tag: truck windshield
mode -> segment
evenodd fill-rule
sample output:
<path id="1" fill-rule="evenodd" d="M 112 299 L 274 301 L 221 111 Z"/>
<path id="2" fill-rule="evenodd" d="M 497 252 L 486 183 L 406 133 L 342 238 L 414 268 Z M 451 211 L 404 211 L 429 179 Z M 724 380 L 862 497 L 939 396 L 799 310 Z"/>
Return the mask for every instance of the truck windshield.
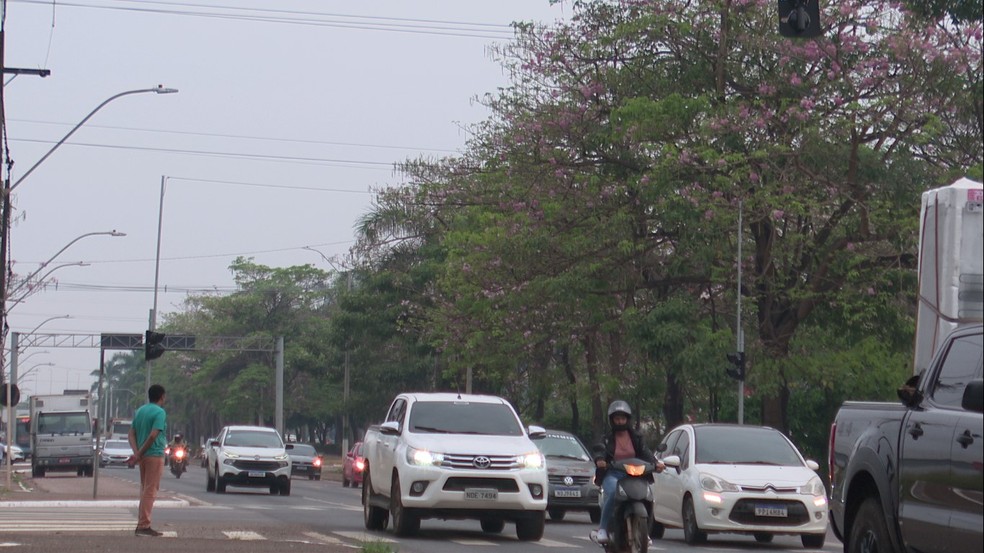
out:
<path id="1" fill-rule="evenodd" d="M 488 435 L 521 436 L 525 433 L 508 405 L 489 403 L 453 402 L 435 402 L 416 402 L 410 414 L 409 426 L 410 432 L 423 433 L 471 434 Z"/>
<path id="2" fill-rule="evenodd" d="M 91 431 L 88 415 L 84 412 L 76 413 L 53 413 L 47 414 L 42 412 L 38 416 L 38 423 L 37 430 L 39 434 L 87 434 Z"/>

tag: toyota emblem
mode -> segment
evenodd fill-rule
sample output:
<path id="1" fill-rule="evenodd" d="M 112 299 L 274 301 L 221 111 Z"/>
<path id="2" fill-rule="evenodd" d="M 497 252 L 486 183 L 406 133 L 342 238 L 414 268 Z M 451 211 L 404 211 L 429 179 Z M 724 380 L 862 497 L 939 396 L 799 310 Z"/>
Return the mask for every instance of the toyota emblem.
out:
<path id="1" fill-rule="evenodd" d="M 477 468 L 481 469 L 485 469 L 489 468 L 491 464 L 491 460 L 486 456 L 479 456 L 474 458 L 473 465 Z"/>
<path id="2" fill-rule="evenodd" d="M 566 486 L 571 486 L 575 483 L 573 477 L 569 476 L 565 476 L 563 481 Z"/>

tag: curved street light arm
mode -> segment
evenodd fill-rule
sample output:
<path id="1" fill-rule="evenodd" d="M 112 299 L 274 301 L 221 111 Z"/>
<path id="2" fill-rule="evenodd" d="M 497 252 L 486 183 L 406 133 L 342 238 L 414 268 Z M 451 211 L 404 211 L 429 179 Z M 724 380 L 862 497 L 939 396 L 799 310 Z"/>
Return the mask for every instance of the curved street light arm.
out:
<path id="1" fill-rule="evenodd" d="M 160 94 L 177 93 L 178 89 L 166 88 L 162 86 L 153 88 L 139 89 L 122 92 L 108 98 L 91 111 L 88 115 L 77 124 L 41 158 L 10 186 L 8 193 L 11 192 L 57 149 L 105 105 L 116 99 L 127 95 L 152 92 Z"/>

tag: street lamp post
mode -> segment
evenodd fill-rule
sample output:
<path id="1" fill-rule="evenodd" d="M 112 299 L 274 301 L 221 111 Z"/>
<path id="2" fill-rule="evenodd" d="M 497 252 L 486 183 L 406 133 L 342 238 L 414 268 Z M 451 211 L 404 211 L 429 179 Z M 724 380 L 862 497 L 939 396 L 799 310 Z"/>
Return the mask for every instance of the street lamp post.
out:
<path id="1" fill-rule="evenodd" d="M 22 301 L 35 290 L 30 288 L 19 298 L 13 299 L 14 294 L 30 284 L 31 280 L 36 273 L 45 268 L 42 266 L 37 270 L 12 288 L 7 296 L 11 303 L 16 304 Z M 36 279 L 37 284 L 43 283 L 46 278 L 52 273 L 60 268 L 72 266 L 85 267 L 90 265 L 88 263 L 81 261 L 58 264 L 47 271 L 47 272 Z"/>
<path id="2" fill-rule="evenodd" d="M 114 100 L 124 96 L 141 93 L 151 93 L 164 94 L 177 93 L 178 89 L 168 88 L 159 85 L 158 87 L 152 88 L 131 90 L 122 92 L 108 98 L 91 111 L 88 115 L 77 124 L 40 159 L 32 166 L 18 179 L 10 186 L 6 194 L 9 199 L 9 194 L 22 182 L 42 163 L 57 149 L 94 115 L 103 107 Z"/>
<path id="3" fill-rule="evenodd" d="M 91 111 L 19 178 L 11 185 L 9 178 L 3 180 L 3 186 L 0 192 L 0 330 L 5 326 L 7 311 L 6 304 L 8 283 L 6 277 L 7 271 L 9 234 L 11 210 L 10 200 L 12 192 L 18 186 L 57 149 L 94 115 L 107 104 L 121 97 L 134 94 L 145 93 L 167 94 L 178 93 L 177 89 L 163 87 L 163 85 L 158 85 L 157 87 L 124 91 L 109 97 Z"/>

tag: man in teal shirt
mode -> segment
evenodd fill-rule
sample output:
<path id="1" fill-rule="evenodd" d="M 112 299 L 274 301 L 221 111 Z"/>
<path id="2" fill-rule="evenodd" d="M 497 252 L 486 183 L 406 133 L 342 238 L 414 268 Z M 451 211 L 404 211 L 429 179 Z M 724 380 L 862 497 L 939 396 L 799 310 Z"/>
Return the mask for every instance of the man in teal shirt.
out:
<path id="1" fill-rule="evenodd" d="M 151 528 L 151 519 L 152 511 L 163 473 L 164 463 L 164 451 L 167 444 L 166 433 L 166 413 L 163 407 L 166 396 L 165 388 L 157 383 L 148 388 L 148 403 L 139 408 L 134 415 L 129 433 L 129 444 L 134 453 L 128 462 L 131 466 L 137 463 L 140 467 L 141 493 L 139 504 L 138 522 L 135 532 L 136 536 L 160 537 L 164 534 Z"/>

